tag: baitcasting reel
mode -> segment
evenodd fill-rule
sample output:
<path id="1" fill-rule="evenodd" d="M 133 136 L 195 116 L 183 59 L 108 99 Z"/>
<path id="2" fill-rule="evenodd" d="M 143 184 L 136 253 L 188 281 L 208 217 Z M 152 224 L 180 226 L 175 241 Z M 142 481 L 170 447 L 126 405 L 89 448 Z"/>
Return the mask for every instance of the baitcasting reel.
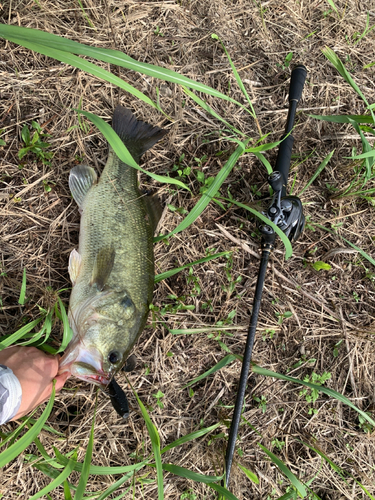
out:
<path id="1" fill-rule="evenodd" d="M 302 204 L 299 198 L 295 196 L 286 196 L 282 197 L 283 183 L 283 178 L 281 173 L 276 170 L 268 177 L 268 181 L 274 192 L 271 204 L 267 211 L 262 213 L 283 231 L 290 241 L 296 241 L 303 231 L 305 224 L 305 218 L 303 214 L 303 209 Z M 258 225 L 266 244 L 273 233 L 273 229 L 269 226 L 262 224 Z"/>

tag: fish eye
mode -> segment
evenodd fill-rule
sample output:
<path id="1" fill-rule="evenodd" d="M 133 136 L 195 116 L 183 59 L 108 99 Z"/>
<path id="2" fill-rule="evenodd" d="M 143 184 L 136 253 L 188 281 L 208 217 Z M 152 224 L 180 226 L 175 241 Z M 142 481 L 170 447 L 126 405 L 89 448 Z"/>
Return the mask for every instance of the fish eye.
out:
<path id="1" fill-rule="evenodd" d="M 117 351 L 111 351 L 108 356 L 108 361 L 112 364 L 116 364 L 121 358 L 121 354 Z"/>

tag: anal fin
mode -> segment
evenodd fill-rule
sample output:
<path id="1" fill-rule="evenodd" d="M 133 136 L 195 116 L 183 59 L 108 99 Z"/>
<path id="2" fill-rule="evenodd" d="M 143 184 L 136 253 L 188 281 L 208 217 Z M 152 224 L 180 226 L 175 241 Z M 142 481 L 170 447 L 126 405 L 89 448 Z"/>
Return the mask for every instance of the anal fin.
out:
<path id="1" fill-rule="evenodd" d="M 81 256 L 78 252 L 78 251 L 74 249 L 70 254 L 69 259 L 69 261 L 68 270 L 71 281 L 73 285 L 74 286 L 77 280 L 82 261 Z"/>

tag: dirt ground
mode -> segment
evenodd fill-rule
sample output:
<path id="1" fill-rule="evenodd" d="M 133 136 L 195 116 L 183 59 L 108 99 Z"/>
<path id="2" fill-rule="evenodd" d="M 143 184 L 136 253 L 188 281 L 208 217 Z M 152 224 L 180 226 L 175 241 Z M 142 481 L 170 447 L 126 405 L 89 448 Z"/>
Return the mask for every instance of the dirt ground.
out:
<path id="1" fill-rule="evenodd" d="M 351 126 L 318 121 L 308 114 L 364 114 L 364 104 L 323 55 L 325 45 L 336 51 L 371 104 L 375 101 L 374 66 L 375 43 L 374 30 L 355 44 L 356 33 L 363 33 L 369 8 L 369 27 L 375 24 L 374 2 L 335 1 L 337 12 L 326 1 L 188 0 L 174 1 L 82 0 L 83 11 L 78 1 L 10 0 L 0 2 L 0 22 L 41 29 L 91 45 L 117 49 L 141 61 L 169 68 L 217 89 L 246 104 L 222 48 L 210 35 L 218 34 L 228 50 L 252 100 L 262 134 L 269 134 L 267 142 L 279 140 L 285 126 L 290 67 L 302 62 L 309 72 L 297 116 L 290 185 L 298 196 L 327 154 L 334 150 L 330 163 L 301 196 L 307 221 L 305 232 L 293 248 L 293 257 L 285 262 L 281 243 L 273 254 L 266 280 L 253 357 L 259 366 L 298 378 L 331 373 L 326 385 L 341 393 L 374 418 L 374 267 L 342 238 L 374 257 L 373 203 L 358 196 L 340 196 L 355 175 L 349 158 L 354 147 L 361 151 L 359 136 Z M 221 132 L 223 125 L 201 109 L 177 86 L 103 63 L 98 63 L 156 100 L 159 86 L 161 107 L 171 118 L 170 122 L 159 112 L 107 83 L 57 61 L 0 40 L 0 127 L 5 146 L 0 147 L 0 335 L 11 333 L 54 303 L 57 289 L 67 306 L 69 298 L 68 256 L 78 243 L 79 214 L 68 188 L 69 169 L 83 160 L 100 172 L 107 157 L 107 144 L 92 124 L 80 128 L 74 107 L 95 113 L 109 121 L 118 100 L 143 120 L 169 128 L 168 136 L 143 157 L 143 167 L 159 174 L 177 176 L 177 169 L 192 168 L 184 178 L 193 194 L 161 185 L 142 175 L 142 187 L 159 189 L 163 202 L 168 205 L 159 230 L 164 235 L 178 225 L 199 199 L 201 186 L 195 173 L 202 170 L 206 177 L 215 176 L 237 146 Z M 137 369 L 128 376 L 159 432 L 162 446 L 199 428 L 221 423 L 213 434 L 169 451 L 162 460 L 204 474 L 221 475 L 223 468 L 227 437 L 241 365 L 238 360 L 188 389 L 182 387 L 229 353 L 243 354 L 258 268 L 259 238 L 254 220 L 242 209 L 212 203 L 188 230 L 154 245 L 157 274 L 199 259 L 211 252 L 234 251 L 229 255 L 188 269 L 156 285 L 153 304 L 158 308 L 136 345 Z M 286 493 L 290 483 L 257 444 L 272 450 L 320 499 L 335 500 L 368 498 L 356 480 L 375 496 L 373 429 L 363 426 L 354 410 L 320 393 L 316 403 L 307 402 L 301 386 L 252 374 L 246 397 L 245 422 L 241 425 L 230 490 L 240 499 L 275 499 Z M 96 419 L 93 465 L 131 465 L 151 452 L 150 438 L 136 401 L 122 375 L 117 379 L 127 392 L 132 412 L 126 424 L 122 423 L 106 397 L 99 395 Z M 52 445 L 65 454 L 79 446 L 79 461 L 84 460 L 95 404 L 96 388 L 71 378 L 56 400 L 48 425 L 65 434 L 64 438 L 43 431 L 39 439 L 52 456 Z M 253 154 L 243 155 L 220 191 L 252 206 L 267 195 L 267 172 Z M 39 454 L 34 444 L 2 471 L 0 489 L 4 499 L 27 499 L 49 482 L 50 478 L 23 460 L 27 453 Z M 34 120 L 47 132 L 53 158 L 47 166 L 30 154 L 19 160 L 22 127 Z M 217 496 L 208 486 L 164 472 L 165 499 L 211 499 Z M 235 105 L 208 96 L 208 104 L 255 143 L 261 135 L 252 117 Z M 134 475 L 132 489 L 124 498 L 158 498 L 154 469 L 147 468 Z M 120 476 L 90 476 L 86 491 L 102 491 Z M 168 330 L 213 328 L 218 322 L 236 329 L 173 336 Z M 345 481 L 316 453 L 302 443 L 313 445 L 349 474 Z M 23 269 L 27 274 L 26 305 L 18 305 Z M 62 325 L 58 321 L 53 327 L 53 346 L 61 342 Z M 258 476 L 259 484 L 251 482 L 236 464 L 244 466 Z M 317 271 L 312 265 L 319 260 L 331 265 L 330 269 Z M 52 493 L 52 499 L 64 498 L 61 487 Z M 265 154 L 273 165 L 276 155 L 275 149 Z M 129 487 L 130 481 L 117 491 L 117 495 Z M 10 431 L 17 424 L 9 424 L 3 428 Z M 158 390 L 164 394 L 157 405 Z M 78 474 L 69 479 L 77 485 Z M 375 187 L 371 179 L 365 188 Z"/>

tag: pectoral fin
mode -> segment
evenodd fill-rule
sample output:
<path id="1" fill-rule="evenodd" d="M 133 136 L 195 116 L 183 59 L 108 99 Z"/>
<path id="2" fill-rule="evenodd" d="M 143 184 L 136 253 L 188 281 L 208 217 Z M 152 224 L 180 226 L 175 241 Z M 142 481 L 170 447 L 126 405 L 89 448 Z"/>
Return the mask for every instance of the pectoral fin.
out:
<path id="1" fill-rule="evenodd" d="M 82 208 L 83 202 L 86 195 L 90 189 L 97 181 L 97 175 L 94 169 L 85 165 L 78 165 L 70 171 L 69 181 L 69 185 L 71 193 L 74 199 L 78 205 L 81 210 Z"/>
<path id="2" fill-rule="evenodd" d="M 95 261 L 91 280 L 90 285 L 95 285 L 99 291 L 102 291 L 108 279 L 113 268 L 115 256 L 115 250 L 111 247 L 105 247 L 100 250 L 97 255 Z"/>
<path id="3" fill-rule="evenodd" d="M 74 286 L 77 280 L 82 260 L 80 255 L 77 250 L 74 249 L 70 254 L 69 261 L 68 270 L 71 281 L 73 285 Z"/>

